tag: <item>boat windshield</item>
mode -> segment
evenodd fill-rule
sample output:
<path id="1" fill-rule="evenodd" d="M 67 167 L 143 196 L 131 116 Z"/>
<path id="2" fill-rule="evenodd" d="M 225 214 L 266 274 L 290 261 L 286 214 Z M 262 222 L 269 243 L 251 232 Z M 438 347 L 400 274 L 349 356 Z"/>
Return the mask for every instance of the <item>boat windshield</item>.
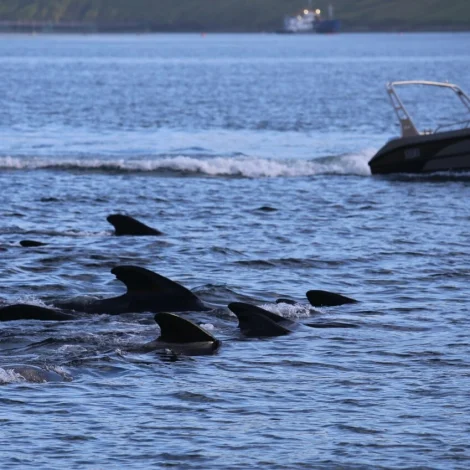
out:
<path id="1" fill-rule="evenodd" d="M 387 91 L 400 124 L 403 137 L 407 137 L 461 129 L 470 127 L 470 99 L 458 86 L 444 82 L 414 81 L 403 81 L 387 83 Z M 413 119 L 408 111 L 408 106 L 413 110 Z M 397 88 L 401 89 L 398 96 Z M 404 104 L 407 103 L 407 109 Z"/>

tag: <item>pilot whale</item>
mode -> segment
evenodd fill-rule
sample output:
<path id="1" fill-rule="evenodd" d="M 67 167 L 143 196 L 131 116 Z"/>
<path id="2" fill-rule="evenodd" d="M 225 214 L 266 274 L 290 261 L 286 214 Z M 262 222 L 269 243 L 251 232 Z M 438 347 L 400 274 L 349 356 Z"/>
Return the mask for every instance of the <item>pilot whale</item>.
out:
<path id="1" fill-rule="evenodd" d="M 312 328 L 355 328 L 357 325 L 347 323 L 335 322 L 299 323 L 285 318 L 281 316 L 257 306 L 240 302 L 232 302 L 227 306 L 237 317 L 239 321 L 239 327 L 242 333 L 248 337 L 269 337 L 287 335 L 299 327 L 304 326 Z"/>
<path id="2" fill-rule="evenodd" d="M 148 312 L 156 313 L 161 312 L 205 311 L 213 310 L 204 304 L 198 297 L 185 287 L 161 275 L 141 267 L 128 265 L 114 267 L 110 272 L 127 287 L 127 292 L 121 296 L 94 301 L 88 304 L 73 302 L 64 302 L 55 304 L 60 308 L 79 311 L 87 313 L 99 313 L 114 314 Z"/>
<path id="3" fill-rule="evenodd" d="M 140 346 L 128 349 L 131 352 L 148 352 L 168 349 L 177 354 L 192 355 L 202 355 L 213 354 L 219 349 L 221 342 L 193 322 L 171 313 L 161 312 L 153 317 L 160 328 L 160 336 L 155 340 Z M 16 304 L 0 309 L 0 321 L 23 320 L 49 320 L 62 321 L 75 319 L 76 317 L 64 314 L 58 311 L 37 306 Z M 63 378 L 58 379 L 59 374 L 48 371 L 32 366 L 22 366 L 1 366 L 5 369 L 11 370 L 24 377 L 27 381 L 40 382 L 58 380 L 63 380 Z"/>
<path id="4" fill-rule="evenodd" d="M 146 352 L 165 349 L 168 349 L 177 354 L 192 355 L 206 355 L 215 353 L 220 348 L 221 342 L 196 324 L 173 313 L 161 312 L 156 314 L 154 318 L 160 329 L 160 336 L 155 340 L 145 344 L 138 348 L 141 352 Z"/>
<path id="5" fill-rule="evenodd" d="M 57 321 L 68 321 L 77 318 L 72 315 L 60 311 L 34 305 L 22 304 L 14 304 L 1 308 L 0 309 L 0 321 L 27 320 Z"/>
<path id="6" fill-rule="evenodd" d="M 168 349 L 177 354 L 192 355 L 202 355 L 213 354 L 219 349 L 221 342 L 193 322 L 171 313 L 161 312 L 153 317 L 160 328 L 160 336 L 155 340 L 140 346 L 128 349 L 132 352 L 148 352 Z M 31 305 L 14 304 L 0 309 L 0 321 L 25 320 L 59 321 L 72 320 L 77 318 L 52 309 Z M 63 377 L 57 378 L 59 374 L 32 366 L 0 366 L 5 369 L 12 370 L 23 377 L 28 381 L 39 382 L 58 380 L 63 380 Z"/>
<path id="7" fill-rule="evenodd" d="M 241 302 L 232 302 L 227 307 L 237 316 L 239 323 L 239 327 L 242 333 L 248 337 L 268 337 L 285 335 L 290 333 L 295 324 L 295 322 L 256 306 Z"/>
<path id="8" fill-rule="evenodd" d="M 137 236 L 145 236 L 150 235 L 157 236 L 164 234 L 158 230 L 148 226 L 130 216 L 121 214 L 112 214 L 107 217 L 107 221 L 114 226 L 116 236 L 128 235 Z"/>

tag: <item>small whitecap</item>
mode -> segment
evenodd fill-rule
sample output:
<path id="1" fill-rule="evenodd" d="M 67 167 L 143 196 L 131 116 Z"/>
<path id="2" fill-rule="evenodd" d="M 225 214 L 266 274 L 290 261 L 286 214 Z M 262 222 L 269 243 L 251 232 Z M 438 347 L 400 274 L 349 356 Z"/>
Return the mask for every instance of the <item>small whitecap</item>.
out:
<path id="1" fill-rule="evenodd" d="M 3 384 L 15 383 L 24 382 L 25 380 L 20 374 L 16 372 L 12 369 L 5 368 L 5 369 L 0 367 L 0 385 Z"/>
<path id="2" fill-rule="evenodd" d="M 306 318 L 311 316 L 311 311 L 309 305 L 297 304 L 292 305 L 290 304 L 281 303 L 277 304 L 267 304 L 261 305 L 261 308 L 281 316 L 285 318 L 290 319 Z"/>

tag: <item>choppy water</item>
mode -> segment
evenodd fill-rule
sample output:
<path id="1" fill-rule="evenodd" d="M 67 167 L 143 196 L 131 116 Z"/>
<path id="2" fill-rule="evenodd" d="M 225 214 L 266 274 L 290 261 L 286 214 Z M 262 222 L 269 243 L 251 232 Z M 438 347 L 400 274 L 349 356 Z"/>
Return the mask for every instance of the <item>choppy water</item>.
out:
<path id="1" fill-rule="evenodd" d="M 61 299 L 109 297 L 125 291 L 109 270 L 119 264 L 139 264 L 178 281 L 221 308 L 216 313 L 190 314 L 189 318 L 205 325 L 224 343 L 218 355 L 171 360 L 158 354 L 130 354 L 125 348 L 154 338 L 159 334 L 151 314 L 90 316 L 72 323 L 7 322 L 0 328 L 0 455 L 7 468 L 161 468 L 468 468 L 470 461 L 470 358 L 468 306 L 469 263 L 470 175 L 452 175 L 371 177 L 367 163 L 374 151 L 398 131 L 384 89 L 385 81 L 403 79 L 448 80 L 470 90 L 470 34 L 337 35 L 333 36 L 219 35 L 85 36 L 0 36 L 0 209 L 0 296 L 3 303 L 28 302 L 47 305 Z M 298 331 L 287 337 L 245 341 L 237 331 L 235 319 L 223 307 L 232 300 L 248 301 L 301 321 L 315 317 L 354 323 L 360 328 Z M 105 216 L 115 212 L 125 212 L 165 232 L 163 237 L 114 237 Z M 305 291 L 315 288 L 337 291 L 361 300 L 358 304 L 312 311 L 308 308 Z M 8 364 L 28 364 L 51 368 L 73 379 L 58 383 L 27 383 L 8 369 Z M 425 121 L 453 108 L 443 100 L 413 98 Z M 49 243 L 45 247 L 25 249 L 17 242 L 27 238 Z M 297 298 L 298 306 L 275 305 L 276 297 Z"/>

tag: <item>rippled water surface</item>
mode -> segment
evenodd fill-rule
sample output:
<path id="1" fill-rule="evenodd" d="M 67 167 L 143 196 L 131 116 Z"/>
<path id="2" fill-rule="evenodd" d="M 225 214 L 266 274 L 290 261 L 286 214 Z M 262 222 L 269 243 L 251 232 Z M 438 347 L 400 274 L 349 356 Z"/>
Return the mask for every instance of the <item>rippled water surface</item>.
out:
<path id="1" fill-rule="evenodd" d="M 192 357 L 130 353 L 132 347 L 159 335 L 152 313 L 86 316 L 74 322 L 7 321 L 0 326 L 0 436 L 2 464 L 9 468 L 279 468 L 468 468 L 470 464 L 470 355 L 468 317 L 470 189 L 468 174 L 371 177 L 367 163 L 376 150 L 398 132 L 384 88 L 386 81 L 411 79 L 448 80 L 470 90 L 470 34 L 345 34 L 334 36 L 218 35 L 67 36 L 0 36 L 0 211 L 0 300 L 2 305 L 23 302 L 49 306 L 60 300 L 110 297 L 126 290 L 109 271 L 118 264 L 140 265 L 178 281 L 218 308 L 212 312 L 184 314 L 224 342 L 215 356 Z M 250 302 L 301 322 L 329 320 L 357 324 L 355 329 L 300 329 L 287 336 L 271 339 L 244 339 L 226 305 L 235 300 Z M 127 213 L 164 232 L 163 237 L 115 237 L 105 217 L 116 212 Z M 310 289 L 327 289 L 359 299 L 357 304 L 318 309 L 309 308 L 305 293 Z M 28 364 L 60 372 L 65 381 L 34 384 L 11 372 L 10 364 Z M 425 125 L 454 108 L 451 100 L 411 96 Z M 23 248 L 18 243 L 25 238 L 48 243 L 40 248 Z M 298 301 L 296 305 L 274 304 L 280 296 Z"/>

